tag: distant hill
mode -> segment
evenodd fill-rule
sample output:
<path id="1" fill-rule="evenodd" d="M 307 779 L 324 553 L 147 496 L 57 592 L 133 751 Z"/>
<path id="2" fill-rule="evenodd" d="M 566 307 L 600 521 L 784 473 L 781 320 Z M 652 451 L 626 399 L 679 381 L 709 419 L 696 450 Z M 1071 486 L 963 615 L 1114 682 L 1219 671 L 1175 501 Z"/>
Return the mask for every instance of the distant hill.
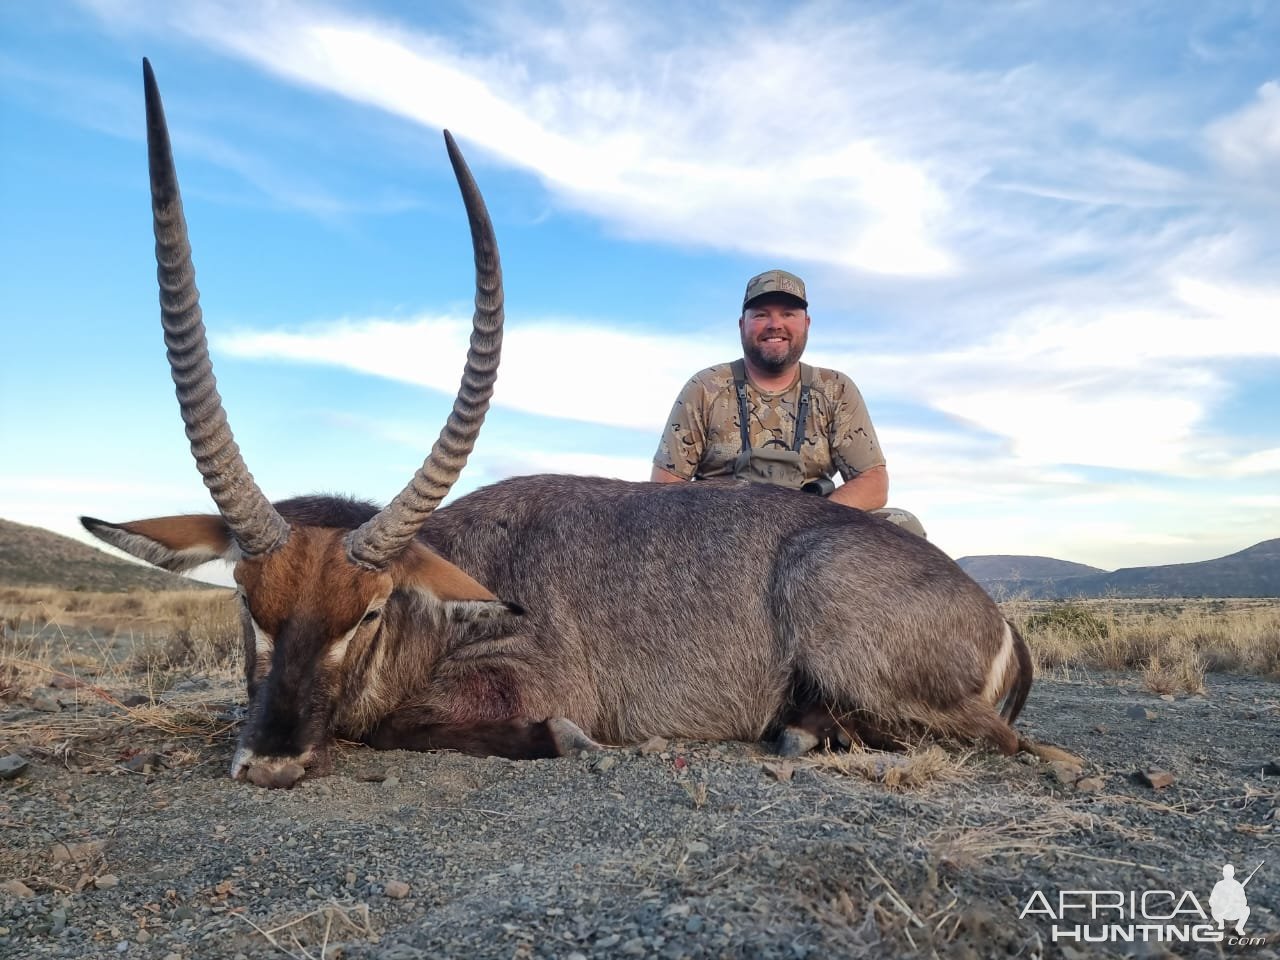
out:
<path id="1" fill-rule="evenodd" d="M 132 590 L 169 590 L 214 589 L 213 585 L 114 557 L 71 538 L 40 528 L 0 519 L 0 586 L 37 586 L 99 592 L 124 592 Z"/>
<path id="2" fill-rule="evenodd" d="M 957 562 L 995 598 L 1058 599 L 1120 597 L 1280 597 L 1280 538 L 1265 541 L 1225 557 L 1203 562 L 1124 568 L 1111 572 L 1045 557 L 979 556 L 962 558 Z"/>
<path id="3" fill-rule="evenodd" d="M 979 581 L 1012 580 L 1045 580 L 1107 572 L 1103 569 L 1082 564 L 1045 557 L 1010 555 L 962 557 L 957 562 L 970 576 Z"/>

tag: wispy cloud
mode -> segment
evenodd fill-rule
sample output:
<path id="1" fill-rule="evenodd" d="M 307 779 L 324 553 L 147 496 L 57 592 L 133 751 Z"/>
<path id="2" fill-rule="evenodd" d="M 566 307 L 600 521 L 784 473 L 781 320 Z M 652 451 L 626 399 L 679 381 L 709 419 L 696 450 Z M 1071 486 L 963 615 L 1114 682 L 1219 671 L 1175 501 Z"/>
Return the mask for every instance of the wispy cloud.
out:
<path id="1" fill-rule="evenodd" d="M 1263 318 L 1280 314 L 1280 295 L 1270 289 L 1248 289 L 1181 277 L 1174 285 L 1179 305 L 1166 311 L 1117 310 L 1083 321 L 1066 311 L 1039 311 L 1016 318 L 984 340 L 956 349 L 915 348 L 911 353 L 812 351 L 811 362 L 851 371 L 872 401 L 911 403 L 1001 442 L 1013 458 L 1040 467 L 1075 464 L 1193 476 L 1222 470 L 1248 476 L 1270 469 L 1266 456 L 1225 446 L 1223 438 L 1205 437 L 1202 424 L 1231 389 L 1217 364 L 1237 358 L 1280 357 L 1280 329 Z M 691 371 L 729 358 L 734 346 L 728 339 L 684 338 L 676 352 L 666 332 L 620 331 L 586 319 L 526 320 L 508 327 L 495 403 L 544 417 L 656 431 Z M 456 388 L 456 360 L 465 354 L 470 319 L 431 315 L 410 321 L 352 320 L 293 331 L 243 332 L 216 337 L 216 346 L 235 356 L 329 364 L 452 393 Z M 547 380 L 575 383 L 574 391 L 546 390 Z M 420 357 L 440 358 L 425 365 Z"/>

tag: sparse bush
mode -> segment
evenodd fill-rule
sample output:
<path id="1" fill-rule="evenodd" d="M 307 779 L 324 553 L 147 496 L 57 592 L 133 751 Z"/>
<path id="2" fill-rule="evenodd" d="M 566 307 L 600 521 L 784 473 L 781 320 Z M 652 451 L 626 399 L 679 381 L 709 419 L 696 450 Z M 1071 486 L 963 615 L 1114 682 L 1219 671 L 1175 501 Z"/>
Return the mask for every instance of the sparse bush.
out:
<path id="1" fill-rule="evenodd" d="M 1108 623 L 1084 608 L 1069 604 L 1027 617 L 1025 623 L 1026 631 L 1033 633 L 1041 633 L 1051 630 L 1060 634 L 1067 634 L 1085 642 L 1092 642 L 1109 637 L 1111 630 Z"/>
<path id="2" fill-rule="evenodd" d="M 1059 603 L 1021 601 L 1002 604 L 1007 616 L 1021 627 L 1039 668 L 1078 666 L 1117 670 L 1140 670 L 1157 692 L 1200 692 L 1205 672 L 1238 672 L 1280 679 L 1280 600 L 1122 600 L 1118 599 Z"/>

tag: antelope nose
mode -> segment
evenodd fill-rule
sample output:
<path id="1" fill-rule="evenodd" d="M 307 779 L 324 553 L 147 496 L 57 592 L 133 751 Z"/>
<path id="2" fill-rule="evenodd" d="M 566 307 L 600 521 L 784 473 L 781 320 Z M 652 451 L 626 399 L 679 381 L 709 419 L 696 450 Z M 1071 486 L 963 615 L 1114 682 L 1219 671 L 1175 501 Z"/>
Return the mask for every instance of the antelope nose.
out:
<path id="1" fill-rule="evenodd" d="M 245 775 L 250 782 L 258 786 L 272 789 L 293 787 L 304 775 L 305 767 L 297 761 L 279 761 L 277 762 L 258 762 L 249 767 Z"/>

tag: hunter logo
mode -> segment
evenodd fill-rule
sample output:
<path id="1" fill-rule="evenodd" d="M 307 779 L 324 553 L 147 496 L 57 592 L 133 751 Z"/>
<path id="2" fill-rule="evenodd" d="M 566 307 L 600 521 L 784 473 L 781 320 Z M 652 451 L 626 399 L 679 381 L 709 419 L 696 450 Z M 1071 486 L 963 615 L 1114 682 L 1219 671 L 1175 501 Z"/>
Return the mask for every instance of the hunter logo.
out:
<path id="1" fill-rule="evenodd" d="M 1051 937 L 1054 942 L 1098 943 L 1167 942 L 1220 942 L 1237 946 L 1256 946 L 1265 942 L 1262 936 L 1245 936 L 1245 924 L 1251 914 L 1245 888 L 1261 866 L 1260 862 L 1243 882 L 1235 880 L 1234 865 L 1223 865 L 1220 879 L 1209 894 L 1207 911 L 1193 892 L 1166 890 L 1063 890 L 1050 897 L 1038 889 L 1031 894 L 1019 914 L 1019 918 L 1040 917 L 1052 923 Z"/>

